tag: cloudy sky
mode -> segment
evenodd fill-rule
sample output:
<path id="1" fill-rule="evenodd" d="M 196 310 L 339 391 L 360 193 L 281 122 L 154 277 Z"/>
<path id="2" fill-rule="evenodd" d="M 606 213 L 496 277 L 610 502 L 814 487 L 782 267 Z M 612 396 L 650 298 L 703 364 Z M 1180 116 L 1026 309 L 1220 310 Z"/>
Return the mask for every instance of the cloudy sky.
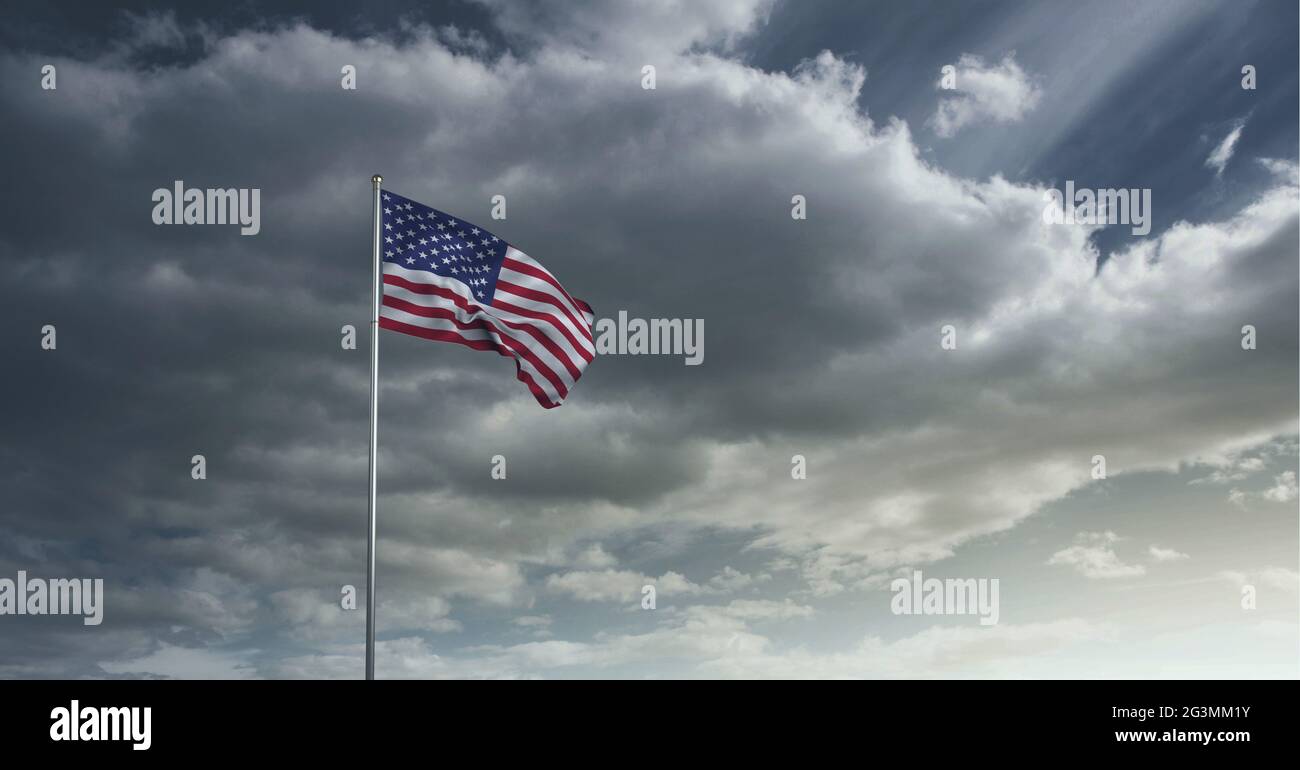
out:
<path id="1" fill-rule="evenodd" d="M 364 614 L 339 607 L 344 585 L 365 591 L 371 173 L 395 191 L 490 228 L 549 267 L 599 317 L 704 318 L 705 363 L 687 367 L 680 356 L 599 356 L 562 408 L 541 410 L 502 357 L 385 332 L 381 341 L 378 668 L 379 677 L 1296 677 L 1300 611 L 1297 522 L 1298 367 L 1297 8 L 1294 2 L 1069 3 L 504 2 L 400 2 L 150 6 L 13 3 L 0 32 L 0 159 L 10 181 L 0 193 L 0 341 L 6 362 L 0 423 L 0 576 L 103 577 L 107 604 L 99 627 L 68 617 L 0 617 L 0 675 L 8 677 L 360 677 Z M 151 194 L 174 184 L 261 189 L 261 229 L 153 225 Z M 999 619 L 893 614 L 889 581 L 917 570 L 927 577 L 999 579 Z M 1151 230 L 1044 223 L 1045 192 L 1074 186 L 1151 190 Z M 339 344 L 345 324 L 362 330 L 357 350 Z M 509 200 L 504 222 L 489 215 L 494 194 Z M 190 477 L 194 454 L 206 456 L 207 479 Z M 507 479 L 492 479 L 492 456 L 506 457 Z M 356 90 L 340 87 L 343 66 L 356 67 Z M 57 348 L 41 349 L 44 325 L 56 326 Z M 807 219 L 791 217 L 793 195 L 805 196 Z M 45 64 L 56 67 L 57 88 L 41 88 Z"/>

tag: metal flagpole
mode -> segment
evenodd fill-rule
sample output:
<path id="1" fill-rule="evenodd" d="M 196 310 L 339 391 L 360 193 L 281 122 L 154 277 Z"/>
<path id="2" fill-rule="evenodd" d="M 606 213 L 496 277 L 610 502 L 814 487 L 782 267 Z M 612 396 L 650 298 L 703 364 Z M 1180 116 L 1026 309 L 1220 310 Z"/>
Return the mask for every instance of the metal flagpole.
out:
<path id="1" fill-rule="evenodd" d="M 381 229 L 381 191 L 382 175 L 372 175 L 373 191 L 373 236 L 370 391 L 369 491 L 369 504 L 367 570 L 365 679 L 374 680 L 375 634 L 375 575 L 377 462 L 377 433 L 379 316 L 381 284 L 380 251 Z"/>

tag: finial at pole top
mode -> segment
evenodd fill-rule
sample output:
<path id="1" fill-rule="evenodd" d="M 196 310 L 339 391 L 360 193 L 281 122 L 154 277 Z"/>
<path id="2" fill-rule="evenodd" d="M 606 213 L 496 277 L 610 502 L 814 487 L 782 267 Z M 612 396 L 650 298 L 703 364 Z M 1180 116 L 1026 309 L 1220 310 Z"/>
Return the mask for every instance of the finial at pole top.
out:
<path id="1" fill-rule="evenodd" d="M 372 176 L 372 182 L 377 185 L 382 182 L 383 178 L 380 174 L 376 174 Z"/>

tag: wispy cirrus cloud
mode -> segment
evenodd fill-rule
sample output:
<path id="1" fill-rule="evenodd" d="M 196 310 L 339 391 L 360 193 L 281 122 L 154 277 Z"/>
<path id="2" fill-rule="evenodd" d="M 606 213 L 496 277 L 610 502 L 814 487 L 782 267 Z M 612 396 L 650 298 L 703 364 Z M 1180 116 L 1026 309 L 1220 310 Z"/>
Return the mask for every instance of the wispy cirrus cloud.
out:
<path id="1" fill-rule="evenodd" d="M 1236 122 L 1234 126 L 1215 147 L 1207 157 L 1205 161 L 1206 167 L 1213 169 L 1217 175 L 1222 175 L 1235 152 L 1236 146 L 1240 139 L 1246 123 L 1245 118 Z"/>

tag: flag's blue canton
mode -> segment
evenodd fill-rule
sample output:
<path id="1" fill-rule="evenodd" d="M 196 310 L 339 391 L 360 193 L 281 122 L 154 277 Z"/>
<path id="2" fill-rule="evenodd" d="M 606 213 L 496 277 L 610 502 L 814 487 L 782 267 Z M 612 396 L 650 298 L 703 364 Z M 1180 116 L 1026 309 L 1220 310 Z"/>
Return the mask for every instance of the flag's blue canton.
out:
<path id="1" fill-rule="evenodd" d="M 465 284 L 477 299 L 486 304 L 491 302 L 508 243 L 493 234 L 472 224 L 394 193 L 384 191 L 381 202 L 381 250 L 384 260 L 410 270 L 422 270 L 460 281 Z"/>

